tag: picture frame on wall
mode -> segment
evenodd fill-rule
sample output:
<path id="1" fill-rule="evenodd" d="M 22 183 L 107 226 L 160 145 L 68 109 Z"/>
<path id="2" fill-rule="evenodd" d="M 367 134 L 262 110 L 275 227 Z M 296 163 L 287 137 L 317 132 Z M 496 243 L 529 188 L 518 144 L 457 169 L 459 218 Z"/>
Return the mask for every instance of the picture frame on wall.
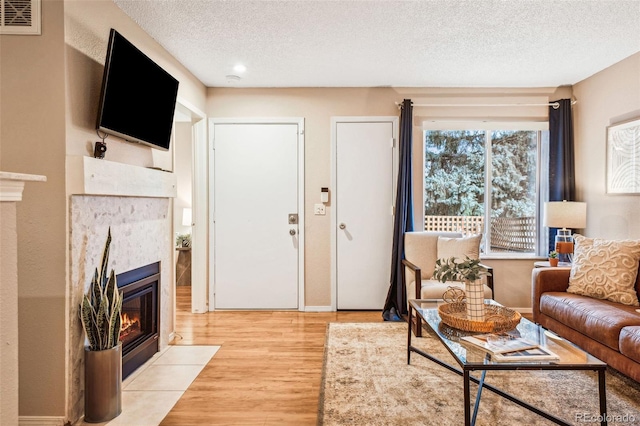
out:
<path id="1" fill-rule="evenodd" d="M 606 192 L 609 194 L 640 194 L 640 117 L 632 120 L 612 125 L 607 127 L 607 155 L 606 178 Z"/>

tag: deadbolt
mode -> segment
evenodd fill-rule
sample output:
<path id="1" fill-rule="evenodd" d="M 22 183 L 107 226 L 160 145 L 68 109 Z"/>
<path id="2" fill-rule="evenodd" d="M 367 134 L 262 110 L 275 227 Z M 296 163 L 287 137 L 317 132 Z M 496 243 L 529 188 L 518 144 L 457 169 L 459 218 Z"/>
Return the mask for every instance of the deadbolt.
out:
<path id="1" fill-rule="evenodd" d="M 293 213 L 288 215 L 288 223 L 291 224 L 298 224 L 298 214 L 293 214 Z"/>

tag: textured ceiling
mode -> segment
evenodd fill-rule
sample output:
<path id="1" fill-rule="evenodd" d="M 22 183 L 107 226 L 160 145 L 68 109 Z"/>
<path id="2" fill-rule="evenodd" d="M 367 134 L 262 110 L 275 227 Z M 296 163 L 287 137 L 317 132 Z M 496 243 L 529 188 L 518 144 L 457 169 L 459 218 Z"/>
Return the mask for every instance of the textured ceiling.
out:
<path id="1" fill-rule="evenodd" d="M 576 1 L 540 0 L 521 1 L 447 0 L 417 1 L 281 1 L 113 0 L 119 7 L 174 56 L 208 87 L 371 87 L 382 86 L 405 87 L 552 87 L 576 83 L 640 50 L 640 0 L 580 0 Z M 242 75 L 232 69 L 239 62 L 248 69 Z M 229 83 L 226 75 L 240 75 L 241 81 Z"/>

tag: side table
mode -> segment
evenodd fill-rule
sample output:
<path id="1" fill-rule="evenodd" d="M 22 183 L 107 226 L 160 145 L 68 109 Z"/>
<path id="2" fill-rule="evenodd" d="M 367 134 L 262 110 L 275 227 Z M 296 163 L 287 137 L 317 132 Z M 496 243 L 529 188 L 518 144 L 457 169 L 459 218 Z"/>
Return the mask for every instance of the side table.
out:
<path id="1" fill-rule="evenodd" d="M 538 262 L 534 262 L 534 267 L 537 268 L 547 267 L 551 267 L 549 261 L 536 261 Z M 565 262 L 559 262 L 557 268 L 571 268 L 571 263 Z"/>
<path id="2" fill-rule="evenodd" d="M 176 265 L 176 286 L 191 286 L 191 247 L 179 247 L 175 249 L 178 251 L 178 257 Z"/>

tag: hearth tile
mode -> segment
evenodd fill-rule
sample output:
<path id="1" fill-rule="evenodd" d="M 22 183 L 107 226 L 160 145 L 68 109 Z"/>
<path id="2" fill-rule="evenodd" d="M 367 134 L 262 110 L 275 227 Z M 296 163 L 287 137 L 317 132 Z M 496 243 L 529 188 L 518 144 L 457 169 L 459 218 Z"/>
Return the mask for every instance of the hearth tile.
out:
<path id="1" fill-rule="evenodd" d="M 184 393 L 181 391 L 123 391 L 122 398 L 123 411 L 119 416 L 107 424 L 109 426 L 129 426 L 133 425 L 140 426 L 154 426 L 159 425 L 164 418 Z"/>
<path id="2" fill-rule="evenodd" d="M 157 358 L 155 356 L 150 359 L 140 366 L 130 374 L 127 378 L 123 380 L 122 387 L 124 389 L 137 377 L 145 371 L 148 367 L 152 365 Z"/>
<path id="3" fill-rule="evenodd" d="M 203 366 L 208 363 L 221 346 L 170 346 L 154 363 L 154 365 L 199 365 Z"/>
<path id="4" fill-rule="evenodd" d="M 128 390 L 160 390 L 185 391 L 202 370 L 203 366 L 187 365 L 154 365 L 150 366 L 123 389 Z"/>

